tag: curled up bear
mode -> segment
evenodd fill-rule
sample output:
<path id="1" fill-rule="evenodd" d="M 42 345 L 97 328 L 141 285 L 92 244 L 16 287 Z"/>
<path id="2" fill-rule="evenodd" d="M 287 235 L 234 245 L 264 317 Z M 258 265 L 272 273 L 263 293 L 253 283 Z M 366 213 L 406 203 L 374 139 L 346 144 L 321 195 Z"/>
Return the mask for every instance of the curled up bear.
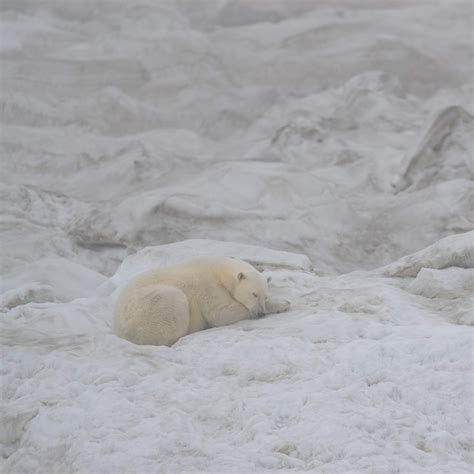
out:
<path id="1" fill-rule="evenodd" d="M 273 300 L 268 297 L 268 279 L 249 264 L 243 261 L 224 257 L 199 257 L 184 263 L 147 272 L 132 280 L 122 291 L 116 303 L 114 314 L 114 330 L 117 335 L 136 344 L 165 345 L 171 346 L 181 337 L 204 329 L 231 324 L 241 320 L 261 317 L 266 314 L 287 311 L 290 303 L 285 300 Z"/>

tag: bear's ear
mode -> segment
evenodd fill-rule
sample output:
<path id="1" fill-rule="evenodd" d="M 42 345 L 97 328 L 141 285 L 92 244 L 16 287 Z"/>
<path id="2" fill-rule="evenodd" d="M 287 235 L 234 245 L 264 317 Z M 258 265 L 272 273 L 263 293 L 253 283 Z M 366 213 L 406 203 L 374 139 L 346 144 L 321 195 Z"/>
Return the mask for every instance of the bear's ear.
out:
<path id="1" fill-rule="evenodd" d="M 267 278 L 267 283 L 270 283 L 272 279 L 271 275 L 270 277 L 269 275 Z"/>
<path id="2" fill-rule="evenodd" d="M 245 277 L 244 273 L 240 272 L 239 273 L 237 277 L 239 281 L 243 280 Z"/>

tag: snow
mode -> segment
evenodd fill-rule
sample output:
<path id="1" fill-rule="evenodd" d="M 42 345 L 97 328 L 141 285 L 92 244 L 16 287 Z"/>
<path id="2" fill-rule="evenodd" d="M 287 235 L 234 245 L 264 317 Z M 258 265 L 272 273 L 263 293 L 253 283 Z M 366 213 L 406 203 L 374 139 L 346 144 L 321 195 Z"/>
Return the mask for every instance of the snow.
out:
<path id="1" fill-rule="evenodd" d="M 460 296 L 464 293 L 468 293 L 472 290 L 474 281 L 474 273 L 472 269 L 466 269 L 450 268 L 442 271 L 423 268 L 419 273 L 411 286 L 412 291 L 429 298 L 440 297 L 446 297 L 450 296 L 456 298 Z"/>
<path id="2" fill-rule="evenodd" d="M 473 201 L 472 3 L 464 0 L 279 1 L 100 0 L 77 2 L 6 0 L 0 6 L 0 54 L 2 65 L 0 94 L 1 222 L 0 340 L 1 344 L 0 470 L 12 473 L 234 472 L 305 471 L 328 473 L 367 472 L 471 472 L 473 463 L 472 407 L 474 246 Z M 142 270 L 180 262 L 197 255 L 222 255 L 244 259 L 272 277 L 271 294 L 292 301 L 290 312 L 188 335 L 172 347 L 135 346 L 112 334 L 112 306 L 122 286 Z"/>
<path id="3" fill-rule="evenodd" d="M 3 274 L 3 280 L 0 284 L 2 307 L 12 307 L 32 301 L 39 302 L 37 291 L 44 292 L 43 301 L 70 301 L 77 298 L 90 295 L 95 289 L 106 281 L 106 277 L 81 265 L 62 258 L 42 258 L 13 272 Z M 9 299 L 8 295 L 12 295 L 13 300 Z M 15 298 L 19 298 L 15 303 Z"/>
<path id="4" fill-rule="evenodd" d="M 4 356 L 6 408 L 3 431 L 5 467 L 9 472 L 54 471 L 62 468 L 74 472 L 123 472 L 132 468 L 142 473 L 159 469 L 174 471 L 201 470 L 207 471 L 289 469 L 340 472 L 364 470 L 439 471 L 468 472 L 470 463 L 472 386 L 470 382 L 472 335 L 463 324 L 452 324 L 444 309 L 454 295 L 437 294 L 435 300 L 410 294 L 398 278 L 387 279 L 376 272 L 357 272 L 335 277 L 321 277 L 301 268 L 302 256 L 261 249 L 262 258 L 246 245 L 194 240 L 146 249 L 126 259 L 101 296 L 64 303 L 31 303 L 11 309 L 1 328 Z M 111 315 L 116 285 L 143 265 L 159 266 L 186 258 L 192 250 L 199 256 L 214 249 L 217 255 L 231 250 L 234 257 L 249 258 L 272 277 L 271 292 L 293 301 L 291 312 L 197 333 L 183 338 L 172 348 L 133 345 L 111 334 Z"/>
<path id="5" fill-rule="evenodd" d="M 382 273 L 392 276 L 416 276 L 422 268 L 444 269 L 450 267 L 474 268 L 474 231 L 462 234 L 449 236 L 414 254 L 406 256 L 384 268 Z"/>

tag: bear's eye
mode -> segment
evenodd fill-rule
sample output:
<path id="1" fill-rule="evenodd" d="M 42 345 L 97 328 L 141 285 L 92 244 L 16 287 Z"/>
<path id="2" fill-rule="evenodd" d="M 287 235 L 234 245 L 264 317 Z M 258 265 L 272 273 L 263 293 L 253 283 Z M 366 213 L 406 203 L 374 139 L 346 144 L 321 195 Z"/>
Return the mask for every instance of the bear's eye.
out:
<path id="1" fill-rule="evenodd" d="M 251 294 L 255 297 L 258 297 L 258 294 L 254 292 Z"/>

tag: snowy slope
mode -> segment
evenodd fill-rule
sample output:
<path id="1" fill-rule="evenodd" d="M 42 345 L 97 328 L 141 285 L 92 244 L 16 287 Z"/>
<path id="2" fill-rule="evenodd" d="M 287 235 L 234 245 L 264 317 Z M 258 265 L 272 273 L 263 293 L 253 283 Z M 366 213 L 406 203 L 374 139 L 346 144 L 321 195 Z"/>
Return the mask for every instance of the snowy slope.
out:
<path id="1" fill-rule="evenodd" d="M 13 473 L 89 473 L 286 470 L 328 472 L 470 472 L 474 443 L 472 433 L 473 287 L 474 153 L 473 6 L 469 0 L 271 0 L 83 0 L 4 0 L 0 1 L 0 263 L 1 385 L 0 470 Z M 272 291 L 293 301 L 292 312 L 195 334 L 169 348 L 132 346 L 111 333 L 111 309 L 119 288 L 136 274 L 151 267 L 177 262 L 198 254 L 229 255 L 245 259 L 274 276 Z"/>
<path id="2" fill-rule="evenodd" d="M 18 306 L 4 315 L 1 331 L 4 348 L 4 395 L 2 431 L 4 472 L 179 472 L 195 470 L 252 472 L 276 469 L 316 470 L 320 472 L 469 472 L 472 455 L 472 388 L 471 379 L 472 333 L 465 324 L 474 324 L 469 291 L 460 289 L 451 295 L 419 296 L 420 277 L 387 277 L 379 272 L 357 272 L 337 277 L 319 277 L 301 266 L 304 256 L 211 241 L 188 241 L 170 246 L 150 247 L 127 259 L 114 277 L 100 289 L 101 296 L 61 303 L 33 303 Z M 291 312 L 188 335 L 172 347 L 137 346 L 111 335 L 111 311 L 116 288 L 140 270 L 187 258 L 191 254 L 220 254 L 249 259 L 273 277 L 271 292 L 292 300 Z M 472 234 L 453 241 L 458 249 L 472 252 Z M 442 257 L 456 265 L 456 256 L 445 246 Z M 440 272 L 467 271 L 455 265 Z M 430 282 L 424 279 L 421 288 L 429 288 Z M 411 264 L 424 260 L 414 255 Z"/>
<path id="3" fill-rule="evenodd" d="M 196 238 L 233 241 L 307 254 L 322 275 L 379 267 L 427 246 L 442 237 L 472 230 L 472 131 L 472 5 L 470 1 L 347 1 L 279 0 L 268 2 L 217 0 L 206 2 L 133 0 L 100 0 L 77 2 L 5 0 L 0 4 L 0 56 L 2 63 L 0 96 L 3 223 L 1 254 L 4 267 L 13 272 L 40 257 L 62 257 L 110 276 L 125 256 L 145 246 Z"/>

